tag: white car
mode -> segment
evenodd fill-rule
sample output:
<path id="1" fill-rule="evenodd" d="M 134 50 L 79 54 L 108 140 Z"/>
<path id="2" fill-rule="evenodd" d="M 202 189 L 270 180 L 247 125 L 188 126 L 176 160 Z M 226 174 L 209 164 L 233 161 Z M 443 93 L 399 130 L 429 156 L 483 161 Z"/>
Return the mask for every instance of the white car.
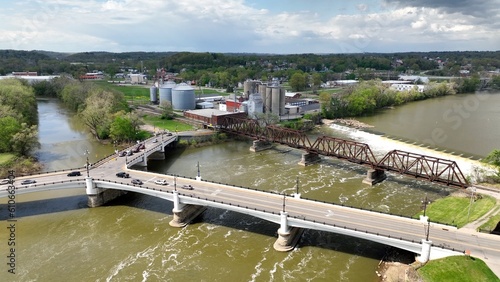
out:
<path id="1" fill-rule="evenodd" d="M 163 179 L 157 179 L 153 182 L 156 184 L 161 185 L 168 185 L 168 184 L 167 180 Z"/>
<path id="2" fill-rule="evenodd" d="M 1 179 L 0 181 L 0 185 L 4 185 L 9 183 L 9 179 Z"/>

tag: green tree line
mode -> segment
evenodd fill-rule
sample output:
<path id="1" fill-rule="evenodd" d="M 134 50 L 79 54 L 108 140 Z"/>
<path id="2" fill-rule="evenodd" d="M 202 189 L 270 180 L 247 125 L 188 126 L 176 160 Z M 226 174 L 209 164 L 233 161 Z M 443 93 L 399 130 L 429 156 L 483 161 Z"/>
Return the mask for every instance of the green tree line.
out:
<path id="1" fill-rule="evenodd" d="M 13 153 L 24 156 L 28 155 L 31 151 L 39 146 L 38 140 L 37 117 L 37 108 L 35 96 L 33 89 L 28 85 L 17 79 L 4 79 L 0 81 L 0 153 Z"/>

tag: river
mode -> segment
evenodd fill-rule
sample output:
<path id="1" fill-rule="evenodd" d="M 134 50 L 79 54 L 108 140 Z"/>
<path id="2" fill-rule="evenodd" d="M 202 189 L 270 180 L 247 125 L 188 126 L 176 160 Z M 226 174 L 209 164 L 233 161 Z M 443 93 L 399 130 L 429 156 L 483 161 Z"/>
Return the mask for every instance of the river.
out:
<path id="1" fill-rule="evenodd" d="M 287 253 L 275 252 L 273 246 L 278 225 L 248 216 L 213 208 L 207 209 L 199 219 L 182 229 L 172 228 L 168 223 L 172 216 L 172 203 L 145 195 L 129 194 L 105 206 L 91 209 L 86 207 L 87 199 L 82 189 L 21 195 L 17 196 L 16 275 L 8 276 L 13 281 L 281 281 L 378 281 L 375 271 L 387 248 L 383 245 L 320 231 L 306 230 L 296 249 Z M 452 189 L 393 174 L 389 175 L 387 180 L 373 187 L 362 184 L 367 168 L 334 159 L 325 159 L 319 164 L 307 167 L 297 166 L 301 152 L 290 148 L 279 146 L 272 150 L 255 153 L 248 151 L 251 143 L 239 141 L 200 148 L 170 150 L 166 161 L 150 161 L 147 170 L 196 177 L 198 161 L 203 179 L 277 192 L 293 193 L 298 188 L 303 197 L 410 216 L 421 210 L 421 200 L 426 196 L 433 200 L 448 195 Z M 92 141 L 77 120 L 53 101 L 39 103 L 41 149 L 37 154 L 44 163 L 47 171 L 71 167 L 80 167 L 85 161 L 85 150 L 89 151 L 92 162 L 113 151 L 112 146 L 104 146 Z M 340 128 L 333 129 L 323 127 L 320 133 L 368 141 L 379 156 L 395 146 L 419 148 L 384 136 Z M 417 111 L 419 102 L 429 107 L 432 101 L 439 103 L 441 98 L 413 103 L 391 111 L 403 117 L 406 112 L 408 121 L 416 114 L 404 109 L 409 107 Z M 377 123 L 375 130 L 408 139 L 424 139 L 407 135 L 406 131 L 392 131 Z M 5 199 L 1 199 L 0 218 L 2 226 L 7 226 Z M 2 243 L 0 253 L 7 252 L 7 243 Z M 472 155 L 479 155 L 484 153 L 459 149 Z M 374 116 L 367 122 L 374 124 L 378 116 Z M 2 231 L 0 241 L 8 242 Z M 481 137 L 489 138 L 488 132 L 483 132 Z M 469 159 L 464 158 L 463 164 L 471 163 Z M 470 114 L 483 112 L 478 109 Z M 469 96 L 461 96 L 464 102 Z"/>

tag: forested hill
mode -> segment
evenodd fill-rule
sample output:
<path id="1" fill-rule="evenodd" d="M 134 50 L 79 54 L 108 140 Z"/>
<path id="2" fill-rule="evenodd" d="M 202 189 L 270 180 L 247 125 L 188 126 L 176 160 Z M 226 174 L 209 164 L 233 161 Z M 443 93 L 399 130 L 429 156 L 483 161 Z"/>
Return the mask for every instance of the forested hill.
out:
<path id="1" fill-rule="evenodd" d="M 109 74 L 120 73 L 120 69 L 129 68 L 140 70 L 154 70 L 160 67 L 173 72 L 200 70 L 217 70 L 242 67 L 257 71 L 265 70 L 272 72 L 292 69 L 307 72 L 323 72 L 340 73 L 358 70 L 375 70 L 403 72 L 413 72 L 432 71 L 428 74 L 443 75 L 458 75 L 460 70 L 466 69 L 473 72 L 484 71 L 494 71 L 500 69 L 500 51 L 486 51 L 478 52 L 472 51 L 385 53 L 329 54 L 276 54 L 185 52 L 128 52 L 118 53 L 95 51 L 97 52 L 65 53 L 36 50 L 32 51 L 0 50 L 0 75 L 5 75 L 17 71 L 35 71 L 40 75 L 47 75 L 65 73 L 75 75 L 94 70 L 100 70 Z"/>

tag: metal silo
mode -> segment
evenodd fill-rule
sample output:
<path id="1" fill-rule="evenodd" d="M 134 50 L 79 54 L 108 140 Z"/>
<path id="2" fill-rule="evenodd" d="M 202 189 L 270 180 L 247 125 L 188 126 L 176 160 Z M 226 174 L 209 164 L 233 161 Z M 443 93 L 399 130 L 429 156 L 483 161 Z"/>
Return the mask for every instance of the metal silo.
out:
<path id="1" fill-rule="evenodd" d="M 279 115 L 280 113 L 280 104 L 281 88 L 279 87 L 274 86 L 273 88 L 272 86 L 272 95 L 271 112 L 274 114 Z"/>
<path id="2" fill-rule="evenodd" d="M 265 95 L 262 96 L 265 97 L 264 102 L 264 112 L 272 112 L 272 88 L 268 86 L 267 86 L 265 90 Z"/>
<path id="3" fill-rule="evenodd" d="M 189 85 L 185 83 L 181 83 L 172 89 L 172 105 L 175 110 L 190 110 L 195 109 L 196 104 L 195 101 L 195 97 L 194 88 Z"/>
<path id="4" fill-rule="evenodd" d="M 252 93 L 254 94 L 250 94 L 248 102 L 248 115 L 252 118 L 256 118 L 258 115 L 263 113 L 263 101 L 261 96 L 260 93 Z"/>
<path id="5" fill-rule="evenodd" d="M 153 85 L 150 89 L 150 102 L 156 104 L 157 102 L 157 88 L 154 86 Z"/>
<path id="6" fill-rule="evenodd" d="M 259 94 L 260 92 L 263 103 L 263 112 L 265 112 L 265 108 L 266 94 L 266 85 L 262 84 L 260 84 L 258 88 L 258 92 Z"/>
<path id="7" fill-rule="evenodd" d="M 160 100 L 160 105 L 163 101 L 167 101 L 171 103 L 172 103 L 172 90 L 175 86 L 176 85 L 175 82 L 171 81 L 168 81 L 166 82 L 160 86 L 159 92 Z"/>
<path id="8" fill-rule="evenodd" d="M 285 106 L 286 102 L 285 89 L 281 87 L 280 88 L 280 106 L 279 115 L 285 115 Z"/>

